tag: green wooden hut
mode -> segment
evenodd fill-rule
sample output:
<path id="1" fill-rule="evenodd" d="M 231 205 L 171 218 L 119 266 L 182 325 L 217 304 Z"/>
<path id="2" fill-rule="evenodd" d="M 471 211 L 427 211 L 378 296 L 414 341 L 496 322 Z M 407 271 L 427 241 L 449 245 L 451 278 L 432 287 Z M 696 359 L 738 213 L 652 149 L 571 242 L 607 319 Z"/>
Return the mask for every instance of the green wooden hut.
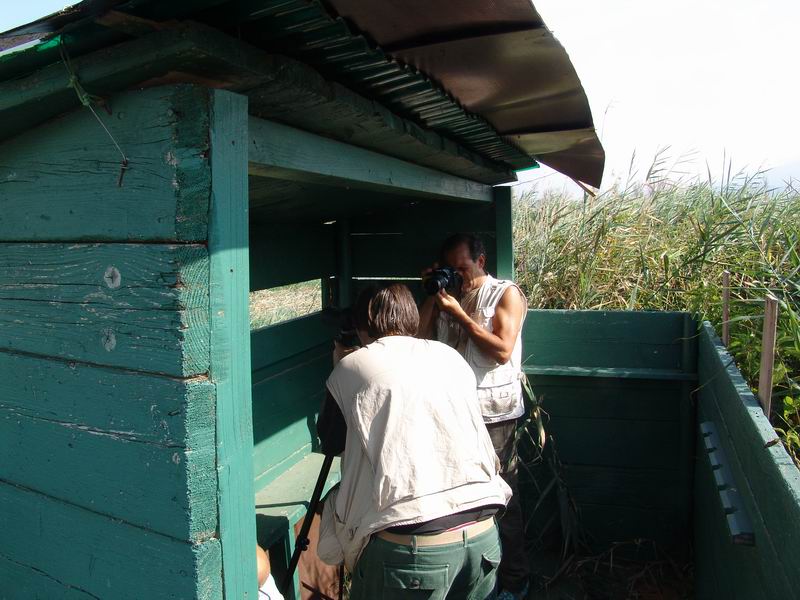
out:
<path id="1" fill-rule="evenodd" d="M 390 279 L 414 280 L 449 232 L 478 232 L 490 248 L 490 271 L 513 276 L 510 187 L 516 171 L 546 164 L 585 184 L 599 186 L 604 161 L 583 90 L 566 54 L 527 0 L 443 2 L 352 0 L 90 0 L 0 36 L 0 599 L 256 599 L 254 543 L 268 547 L 276 573 L 285 567 L 320 464 L 313 431 L 338 323 L 323 311 L 250 331 L 247 292 L 318 280 L 324 308 L 347 306 L 363 282 Z M 549 412 L 567 482 L 595 545 L 648 537 L 681 556 L 694 548 L 697 598 L 793 598 L 800 587 L 800 477 L 709 324 L 699 327 L 687 314 L 531 311 L 525 322 L 527 373 Z"/>

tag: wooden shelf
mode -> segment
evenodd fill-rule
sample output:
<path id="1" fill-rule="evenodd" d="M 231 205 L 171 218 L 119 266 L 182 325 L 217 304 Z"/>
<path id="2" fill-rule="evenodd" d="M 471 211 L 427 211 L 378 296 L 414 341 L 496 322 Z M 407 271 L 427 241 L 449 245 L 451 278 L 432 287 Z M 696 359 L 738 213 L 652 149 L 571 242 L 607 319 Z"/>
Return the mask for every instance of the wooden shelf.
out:
<path id="1" fill-rule="evenodd" d="M 305 514 L 324 459 L 322 454 L 310 453 L 277 478 L 256 492 L 255 497 L 258 531 L 258 543 L 266 548 L 288 534 L 294 526 Z M 323 495 L 340 481 L 340 459 L 336 458 L 326 481 Z"/>
<path id="2" fill-rule="evenodd" d="M 588 367 L 564 366 L 548 366 L 524 365 L 523 372 L 527 375 L 557 377 L 584 377 L 626 379 L 663 380 L 680 381 L 692 381 L 697 379 L 697 374 L 676 369 L 634 368 Z"/>

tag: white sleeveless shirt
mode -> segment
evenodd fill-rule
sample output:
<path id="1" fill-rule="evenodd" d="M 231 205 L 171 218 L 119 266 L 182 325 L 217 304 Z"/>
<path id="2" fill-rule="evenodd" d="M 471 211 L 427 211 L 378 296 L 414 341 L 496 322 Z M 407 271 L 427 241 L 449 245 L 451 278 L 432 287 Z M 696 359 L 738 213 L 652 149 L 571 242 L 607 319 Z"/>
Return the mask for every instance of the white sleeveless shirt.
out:
<path id="1" fill-rule="evenodd" d="M 346 445 L 341 464 L 342 476 L 339 491 L 325 501 L 317 555 L 328 564 L 344 563 L 351 570 L 373 533 L 392 526 L 419 523 L 482 506 L 506 504 L 512 493 L 498 474 L 498 465 L 491 441 L 482 420 L 476 396 L 475 378 L 470 368 L 456 351 L 439 342 L 401 336 L 383 337 L 343 358 L 329 377 L 327 386 L 342 411 L 347 427 Z"/>
<path id="2" fill-rule="evenodd" d="M 477 383 L 477 392 L 483 418 L 485 423 L 494 423 L 518 418 L 524 415 L 524 405 L 521 382 L 522 375 L 522 323 L 514 345 L 510 359 L 507 363 L 501 364 L 484 354 L 472 340 L 468 339 L 465 344 L 460 342 L 460 337 L 467 335 L 459 323 L 453 319 L 449 313 L 440 312 L 437 321 L 437 339 L 455 348 L 463 348 L 463 356 L 474 372 Z M 488 331 L 493 331 L 493 320 L 497 306 L 505 293 L 510 287 L 515 287 L 524 298 L 521 290 L 513 281 L 497 279 L 488 274 L 479 291 L 475 309 L 470 317 L 483 328 Z M 525 316 L 526 310 L 523 314 L 523 324 Z"/>

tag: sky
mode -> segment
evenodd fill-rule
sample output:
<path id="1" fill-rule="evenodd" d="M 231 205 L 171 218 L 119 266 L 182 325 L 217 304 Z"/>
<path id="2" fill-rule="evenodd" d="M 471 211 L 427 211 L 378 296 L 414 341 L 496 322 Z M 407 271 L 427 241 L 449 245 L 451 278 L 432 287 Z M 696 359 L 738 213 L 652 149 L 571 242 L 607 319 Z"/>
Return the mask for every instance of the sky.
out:
<path id="1" fill-rule="evenodd" d="M 665 153 L 674 160 L 692 158 L 677 169 L 705 175 L 707 164 L 715 176 L 720 173 L 726 156 L 736 170 L 774 169 L 771 181 L 775 184 L 791 175 L 800 179 L 800 120 L 796 106 L 800 103 L 800 76 L 797 72 L 800 50 L 796 29 L 800 21 L 800 0 L 602 0 L 534 0 L 536 8 L 568 52 L 587 92 L 595 123 L 607 154 L 603 188 L 626 179 L 633 154 L 637 155 L 637 172 L 643 175 L 659 148 L 670 147 Z M 7 2 L 0 10 L 0 32 L 35 19 L 70 4 L 62 0 L 29 0 L 25 2 Z M 567 179 L 546 168 L 520 173 L 520 180 L 541 179 L 540 185 L 573 187 Z"/>

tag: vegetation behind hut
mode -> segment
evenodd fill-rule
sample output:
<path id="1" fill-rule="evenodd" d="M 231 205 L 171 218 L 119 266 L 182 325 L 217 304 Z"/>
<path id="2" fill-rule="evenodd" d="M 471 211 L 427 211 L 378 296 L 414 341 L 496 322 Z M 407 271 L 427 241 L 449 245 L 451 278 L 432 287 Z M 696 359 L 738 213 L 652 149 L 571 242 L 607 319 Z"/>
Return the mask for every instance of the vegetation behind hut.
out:
<path id="1" fill-rule="evenodd" d="M 763 174 L 729 173 L 720 184 L 700 179 L 682 180 L 662 155 L 658 156 L 641 183 L 620 184 L 595 198 L 576 200 L 562 194 L 532 191 L 519 198 L 515 204 L 514 243 L 517 277 L 527 294 L 531 308 L 572 309 L 615 309 L 689 311 L 712 322 L 719 332 L 722 319 L 722 271 L 731 272 L 731 352 L 753 391 L 757 390 L 760 360 L 763 299 L 771 291 L 780 302 L 773 398 L 774 424 L 795 461 L 800 465 L 800 194 L 798 182 L 790 182 L 783 191 L 769 190 Z"/>

